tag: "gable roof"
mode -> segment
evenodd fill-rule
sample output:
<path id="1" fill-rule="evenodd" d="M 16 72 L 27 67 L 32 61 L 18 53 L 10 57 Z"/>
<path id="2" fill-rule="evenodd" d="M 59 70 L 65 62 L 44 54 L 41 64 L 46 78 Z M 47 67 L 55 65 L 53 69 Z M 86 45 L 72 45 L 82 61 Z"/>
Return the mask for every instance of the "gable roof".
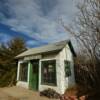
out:
<path id="1" fill-rule="evenodd" d="M 31 55 L 40 54 L 53 51 L 59 51 L 63 49 L 68 42 L 68 44 L 74 56 L 76 56 L 75 52 L 74 51 L 73 47 L 70 41 L 65 41 L 67 40 L 59 42 L 51 44 L 50 44 L 43 46 L 33 48 L 29 49 L 26 51 L 22 53 L 17 56 L 16 57 L 16 58 L 20 58 Z"/>

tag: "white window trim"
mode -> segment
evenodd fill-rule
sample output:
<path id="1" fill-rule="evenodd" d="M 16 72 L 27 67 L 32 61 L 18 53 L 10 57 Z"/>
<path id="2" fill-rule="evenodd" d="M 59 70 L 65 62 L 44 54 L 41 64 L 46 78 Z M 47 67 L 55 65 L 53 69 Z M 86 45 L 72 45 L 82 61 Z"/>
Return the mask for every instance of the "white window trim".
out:
<path id="1" fill-rule="evenodd" d="M 18 63 L 17 76 L 17 81 L 21 83 L 25 83 L 25 84 L 29 83 L 29 69 L 28 67 L 28 70 L 27 69 L 28 73 L 27 78 L 27 82 L 26 82 L 19 80 L 20 74 L 20 64 L 25 63 L 23 62 L 27 62 L 28 64 L 28 65 L 29 68 L 29 64 L 29 63 L 30 62 L 26 61 L 22 60 L 24 61 L 19 61 Z"/>
<path id="2" fill-rule="evenodd" d="M 49 60 L 54 60 L 57 61 L 57 59 L 56 58 L 51 58 L 51 59 L 40 59 L 39 66 L 40 66 L 40 68 L 39 68 L 39 85 L 43 85 L 43 84 L 41 84 L 42 83 L 41 81 L 43 80 L 40 80 L 43 79 L 41 78 L 41 71 L 42 69 L 41 69 L 41 63 L 42 61 L 49 61 Z M 56 67 L 56 86 L 57 86 L 57 62 L 55 67 Z M 44 85 L 45 85 L 45 84 Z"/>

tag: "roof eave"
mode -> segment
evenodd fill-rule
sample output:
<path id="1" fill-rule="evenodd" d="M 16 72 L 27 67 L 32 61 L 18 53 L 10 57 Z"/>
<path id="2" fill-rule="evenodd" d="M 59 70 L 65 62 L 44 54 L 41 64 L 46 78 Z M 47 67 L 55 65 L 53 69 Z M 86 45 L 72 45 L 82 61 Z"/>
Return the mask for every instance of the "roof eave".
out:
<path id="1" fill-rule="evenodd" d="M 50 53 L 51 52 L 51 53 L 55 52 L 59 52 L 64 48 L 60 49 L 51 51 L 44 52 L 43 52 L 35 54 L 31 54 L 22 56 L 16 56 L 15 59 L 19 59 L 24 57 L 34 55 L 38 55 L 46 53 Z"/>
<path id="2" fill-rule="evenodd" d="M 72 52 L 74 57 L 77 57 L 77 55 L 75 51 L 71 42 L 72 41 L 68 41 L 68 44 Z"/>

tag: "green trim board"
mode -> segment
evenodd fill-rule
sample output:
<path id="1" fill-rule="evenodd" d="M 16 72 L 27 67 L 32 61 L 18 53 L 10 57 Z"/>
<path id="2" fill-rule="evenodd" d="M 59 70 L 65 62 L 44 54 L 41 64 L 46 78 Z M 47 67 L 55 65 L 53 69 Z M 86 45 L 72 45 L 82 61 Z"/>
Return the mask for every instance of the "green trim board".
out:
<path id="1" fill-rule="evenodd" d="M 39 65 L 39 61 L 37 60 L 32 60 L 31 62 L 30 60 L 30 64 L 29 68 L 30 66 L 29 77 L 29 88 L 33 90 L 38 90 L 38 78 L 39 74 L 38 76 L 39 72 L 38 73 Z"/>
<path id="2" fill-rule="evenodd" d="M 66 60 L 64 61 L 65 71 L 65 77 L 67 77 L 71 76 L 71 62 Z"/>

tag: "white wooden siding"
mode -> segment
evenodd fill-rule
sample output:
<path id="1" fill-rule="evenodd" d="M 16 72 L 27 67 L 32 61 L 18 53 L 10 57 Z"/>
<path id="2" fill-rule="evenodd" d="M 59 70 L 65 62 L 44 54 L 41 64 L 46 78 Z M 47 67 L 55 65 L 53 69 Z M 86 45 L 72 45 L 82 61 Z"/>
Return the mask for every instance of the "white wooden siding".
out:
<path id="1" fill-rule="evenodd" d="M 28 65 L 28 75 L 27 82 L 20 81 L 19 79 L 20 75 L 19 77 L 20 71 L 20 64 L 24 62 L 25 62 L 27 61 L 19 60 L 18 63 L 17 76 L 17 84 L 15 85 L 25 88 L 27 88 L 28 90 L 29 86 L 28 87 L 29 79 L 29 62 Z"/>
<path id="2" fill-rule="evenodd" d="M 38 85 L 39 91 L 40 91 L 50 88 L 51 88 L 60 93 L 63 94 L 66 88 L 73 86 L 75 84 L 74 71 L 74 65 L 73 56 L 71 51 L 68 45 L 66 45 L 65 48 L 64 48 L 58 53 L 46 55 L 41 58 L 39 62 L 39 87 Z M 41 66 L 41 61 L 46 60 L 51 60 L 54 59 L 56 60 L 56 74 L 57 86 L 42 85 L 41 82 L 41 69 L 42 71 Z M 71 76 L 69 77 L 65 77 L 65 71 L 64 60 L 67 60 L 71 62 Z M 18 81 L 19 79 L 20 61 L 18 64 L 17 80 L 17 82 L 18 80 L 17 85 L 20 86 L 28 88 L 29 76 L 29 71 L 28 72 L 28 82 L 26 83 L 20 82 Z M 29 69 L 29 67 L 28 65 L 28 71 Z"/>
<path id="3" fill-rule="evenodd" d="M 60 53 L 59 52 L 59 56 L 60 62 L 61 70 L 58 71 L 61 71 L 61 84 L 62 82 L 61 90 L 63 94 L 67 87 L 68 88 L 72 86 L 75 85 L 75 81 L 74 70 L 74 66 L 73 55 L 68 45 L 66 45 L 65 48 L 64 47 Z M 67 77 L 65 77 L 65 71 L 64 60 L 67 60 L 71 62 L 71 76 Z"/>

